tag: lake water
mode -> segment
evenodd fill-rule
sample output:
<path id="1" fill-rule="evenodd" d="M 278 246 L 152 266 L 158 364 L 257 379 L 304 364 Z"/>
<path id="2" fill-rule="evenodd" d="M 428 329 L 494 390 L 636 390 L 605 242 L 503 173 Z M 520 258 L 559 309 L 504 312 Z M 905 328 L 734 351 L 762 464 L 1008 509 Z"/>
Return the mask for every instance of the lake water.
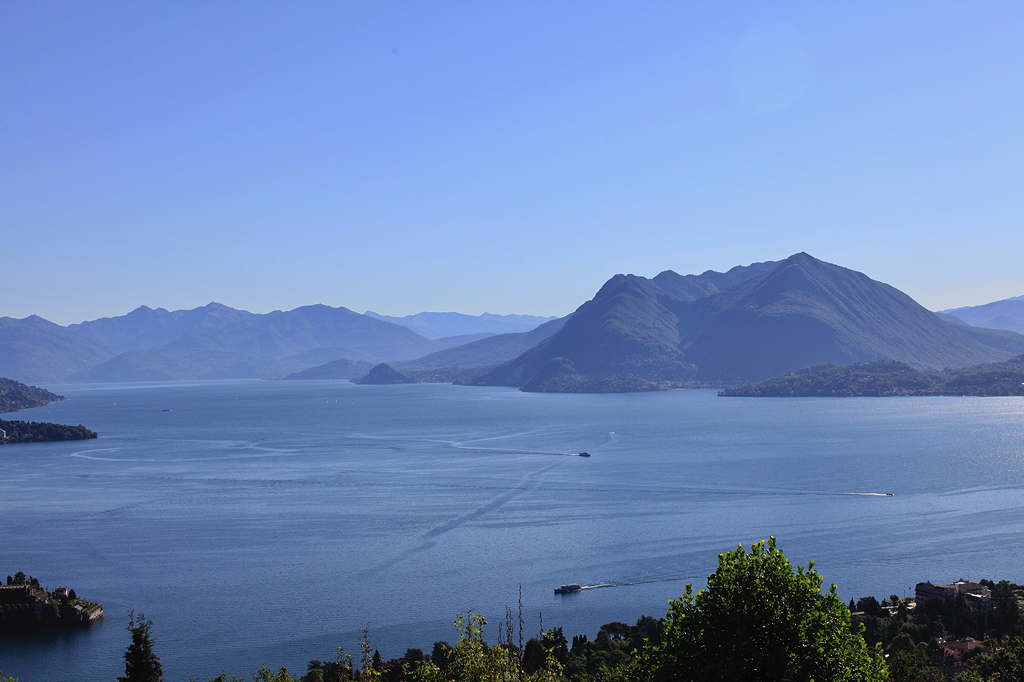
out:
<path id="1" fill-rule="evenodd" d="M 708 390 L 618 395 L 543 395 L 504 389 L 442 385 L 358 386 L 345 382 L 248 382 L 57 386 L 69 400 L 18 414 L 18 418 L 85 424 L 102 433 L 98 441 L 0 447 L 0 576 L 23 569 L 51 587 L 64 584 L 105 605 L 105 621 L 86 630 L 36 637 L 0 638 L 0 669 L 31 682 L 113 680 L 121 671 L 129 609 L 150 617 L 168 679 L 208 678 L 222 671 L 248 676 L 261 664 L 304 670 L 308 658 L 333 658 L 338 644 L 352 650 L 364 625 L 386 657 L 455 636 L 450 624 L 456 611 L 475 608 L 496 622 L 522 585 L 528 634 L 543 626 L 592 635 L 603 622 L 663 614 L 666 601 L 714 569 L 718 552 L 773 534 L 793 561 L 815 560 L 827 581 L 838 583 L 842 596 L 907 594 L 916 581 L 990 577 L 1024 581 L 1024 400 L 1011 398 L 799 399 L 725 399 Z M 551 590 L 566 582 L 613 585 L 559 598 Z M 581 449 L 593 453 L 591 459 L 564 455 Z M 857 494 L 890 491 L 894 497 Z"/>

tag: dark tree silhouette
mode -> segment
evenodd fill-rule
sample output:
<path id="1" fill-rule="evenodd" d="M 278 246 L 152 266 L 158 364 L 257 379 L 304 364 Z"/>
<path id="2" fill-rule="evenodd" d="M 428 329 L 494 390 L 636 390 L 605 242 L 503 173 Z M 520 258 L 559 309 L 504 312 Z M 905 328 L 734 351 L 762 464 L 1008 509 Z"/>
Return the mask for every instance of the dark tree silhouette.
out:
<path id="1" fill-rule="evenodd" d="M 132 611 L 130 614 L 129 629 L 131 633 L 131 643 L 124 654 L 125 664 L 125 676 L 117 678 L 119 682 L 163 682 L 163 668 L 154 650 L 151 630 L 152 622 L 145 619 L 144 614 L 140 613 L 137 619 Z"/>

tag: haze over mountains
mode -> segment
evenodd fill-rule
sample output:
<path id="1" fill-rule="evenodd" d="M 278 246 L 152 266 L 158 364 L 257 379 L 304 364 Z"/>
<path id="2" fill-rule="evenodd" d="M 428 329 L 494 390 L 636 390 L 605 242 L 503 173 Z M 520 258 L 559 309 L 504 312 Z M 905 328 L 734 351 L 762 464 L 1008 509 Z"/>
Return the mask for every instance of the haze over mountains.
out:
<path id="1" fill-rule="evenodd" d="M 1020 333 L 1024 333 L 1024 296 L 1018 296 L 982 305 L 956 308 L 942 311 L 943 314 L 949 315 L 973 326 L 1010 330 Z"/>
<path id="2" fill-rule="evenodd" d="M 486 313 L 474 316 L 455 312 L 423 312 L 400 317 L 381 315 L 372 311 L 366 311 L 366 315 L 377 319 L 394 323 L 409 328 L 428 339 L 470 335 L 489 335 L 527 332 L 546 322 L 557 318 L 528 315 L 501 315 Z"/>
<path id="3" fill-rule="evenodd" d="M 627 391 L 745 383 L 823 363 L 851 363 L 893 359 L 924 370 L 1002 361 L 1024 352 L 1024 335 L 970 326 L 977 321 L 1006 323 L 1020 298 L 936 315 L 899 291 L 865 275 L 800 253 L 783 260 L 757 263 L 724 271 L 682 276 L 668 269 L 652 278 L 616 274 L 571 315 L 556 319 L 516 316 L 423 313 L 396 319 L 317 304 L 260 315 L 215 303 L 190 310 L 169 311 L 142 306 L 128 314 L 63 327 L 34 316 L 22 319 L 0 318 L 0 374 L 31 382 L 164 380 L 222 378 L 351 378 L 364 375 L 371 366 L 386 362 L 394 372 L 418 380 L 513 386 L 532 391 Z"/>
<path id="4" fill-rule="evenodd" d="M 255 377 L 274 378 L 339 359 L 370 364 L 385 360 L 410 359 L 481 338 L 482 334 L 429 340 L 403 326 L 365 316 L 342 307 L 315 305 L 260 315 L 214 303 L 196 309 L 172 311 L 142 306 L 127 314 L 63 327 L 34 316 L 24 319 L 0 318 L 0 373 L 35 382 L 74 381 L 123 381 Z"/>
<path id="5" fill-rule="evenodd" d="M 434 370 L 452 367 L 467 368 L 479 368 L 493 366 L 512 359 L 532 348 L 561 329 L 567 318 L 557 318 L 542 324 L 529 332 L 500 334 L 445 350 L 441 350 L 417 359 L 398 363 L 399 367 L 415 370 Z"/>

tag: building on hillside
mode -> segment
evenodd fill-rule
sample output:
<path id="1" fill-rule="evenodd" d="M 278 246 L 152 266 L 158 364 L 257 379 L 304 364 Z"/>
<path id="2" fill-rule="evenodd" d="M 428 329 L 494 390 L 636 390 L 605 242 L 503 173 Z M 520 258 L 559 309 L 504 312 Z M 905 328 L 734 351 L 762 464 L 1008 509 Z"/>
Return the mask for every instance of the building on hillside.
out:
<path id="1" fill-rule="evenodd" d="M 918 604 L 924 604 L 928 599 L 935 598 L 942 599 L 943 601 L 954 600 L 961 595 L 969 607 L 979 610 L 988 610 L 992 609 L 991 591 L 987 586 L 969 581 L 960 580 L 950 584 L 937 584 L 929 582 L 918 583 L 915 588 L 915 596 Z"/>
<path id="2" fill-rule="evenodd" d="M 22 584 L 20 585 L 0 585 L 0 603 L 6 604 L 19 603 L 26 603 L 32 601 L 31 590 L 29 585 Z"/>
<path id="3" fill-rule="evenodd" d="M 965 659 L 970 652 L 979 649 L 983 651 L 986 649 L 984 643 L 971 637 L 966 637 L 956 640 L 949 640 L 938 637 L 937 642 L 942 653 L 942 661 L 945 672 L 949 675 L 956 675 L 967 667 Z"/>

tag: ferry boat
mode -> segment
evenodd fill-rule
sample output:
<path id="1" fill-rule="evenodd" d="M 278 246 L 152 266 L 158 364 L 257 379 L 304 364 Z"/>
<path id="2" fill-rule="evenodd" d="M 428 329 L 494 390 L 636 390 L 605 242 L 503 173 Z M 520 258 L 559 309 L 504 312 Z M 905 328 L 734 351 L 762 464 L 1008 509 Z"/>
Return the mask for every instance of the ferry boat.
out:
<path id="1" fill-rule="evenodd" d="M 564 584 L 554 589 L 554 594 L 568 594 L 578 592 L 582 590 L 582 585 L 578 584 Z"/>

